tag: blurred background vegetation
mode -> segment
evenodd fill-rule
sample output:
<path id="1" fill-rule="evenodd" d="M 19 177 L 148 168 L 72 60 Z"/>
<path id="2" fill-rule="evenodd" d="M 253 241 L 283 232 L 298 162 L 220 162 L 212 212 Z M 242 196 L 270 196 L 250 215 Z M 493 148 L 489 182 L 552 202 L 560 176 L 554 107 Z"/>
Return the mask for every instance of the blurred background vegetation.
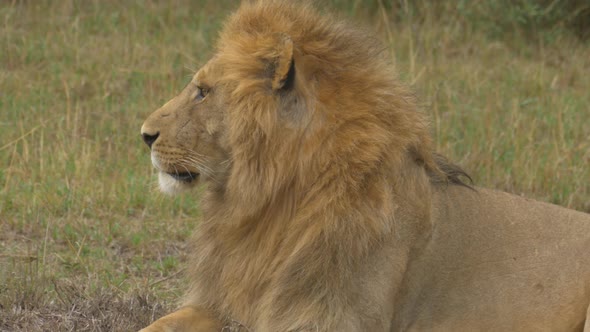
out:
<path id="1" fill-rule="evenodd" d="M 187 238 L 198 221 L 198 192 L 169 199 L 158 193 L 147 149 L 140 140 L 139 130 L 145 116 L 177 93 L 211 54 L 212 45 L 223 18 L 239 5 L 238 1 L 220 0 L 131 1 L 73 0 L 0 1 L 0 331 L 125 331 L 137 329 L 172 308 L 182 291 Z M 464 167 L 480 186 L 492 187 L 584 211 L 590 212 L 590 3 L 579 0 L 481 0 L 477 1 L 321 0 L 317 6 L 380 35 L 393 64 L 398 68 L 401 79 L 414 89 L 432 120 L 432 129 L 439 151 Z"/>
<path id="2" fill-rule="evenodd" d="M 356 1 L 355 6 L 370 7 L 372 13 L 377 13 L 381 7 L 391 11 L 393 20 L 400 22 L 411 20 L 419 20 L 429 13 L 436 13 L 438 17 L 437 22 L 444 24 L 460 23 L 465 28 L 481 30 L 489 37 L 500 38 L 512 37 L 517 35 L 538 40 L 552 41 L 564 33 L 571 33 L 584 40 L 590 37 L 590 3 L 585 0 L 470 0 L 444 1 L 429 0 L 411 1 L 405 0 L 383 1 L 376 0 L 364 2 Z M 347 0 L 335 1 L 345 6 Z"/>

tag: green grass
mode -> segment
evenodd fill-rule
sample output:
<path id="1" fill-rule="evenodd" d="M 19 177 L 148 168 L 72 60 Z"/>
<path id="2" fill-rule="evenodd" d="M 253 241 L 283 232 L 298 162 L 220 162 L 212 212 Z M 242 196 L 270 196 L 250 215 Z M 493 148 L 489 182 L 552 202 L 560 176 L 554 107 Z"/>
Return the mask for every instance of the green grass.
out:
<path id="1" fill-rule="evenodd" d="M 147 149 L 140 139 L 139 130 L 145 117 L 182 88 L 194 71 L 211 55 L 211 46 L 223 18 L 236 6 L 236 1 L 175 1 L 172 7 L 163 2 L 73 1 L 40 1 L 1 1 L 0 13 L 0 331 L 73 330 L 134 330 L 171 308 L 182 291 L 187 240 L 198 219 L 198 193 L 169 198 L 158 193 Z M 567 32 L 551 33 L 551 38 L 529 39 L 518 33 L 500 35 L 473 21 L 447 19 L 457 8 L 430 9 L 427 5 L 417 12 L 384 1 L 364 2 L 349 0 L 325 0 L 343 16 L 379 32 L 403 80 L 414 87 L 432 121 L 432 131 L 440 151 L 465 168 L 480 186 L 492 187 L 581 210 L 590 211 L 590 46 Z"/>

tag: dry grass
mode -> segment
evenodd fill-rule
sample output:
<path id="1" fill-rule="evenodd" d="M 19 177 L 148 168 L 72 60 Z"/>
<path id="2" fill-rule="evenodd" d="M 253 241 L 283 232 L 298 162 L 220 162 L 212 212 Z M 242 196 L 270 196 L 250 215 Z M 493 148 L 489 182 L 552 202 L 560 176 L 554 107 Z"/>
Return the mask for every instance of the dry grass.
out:
<path id="1" fill-rule="evenodd" d="M 1 1 L 0 6 L 0 177 L 0 331 L 123 331 L 136 329 L 174 306 L 174 301 L 182 291 L 185 242 L 199 215 L 196 194 L 169 199 L 157 193 L 147 151 L 138 137 L 143 118 L 182 88 L 192 73 L 207 57 L 221 19 L 235 6 L 235 1 L 175 1 L 172 7 L 163 2 L 69 1 Z M 515 35 L 492 40 L 486 32 L 464 20 L 450 8 L 425 10 L 415 17 L 406 9 L 375 0 L 367 9 L 358 1 L 333 0 L 339 11 L 369 25 L 381 33 L 404 80 L 413 85 L 432 118 L 433 132 L 441 152 L 468 169 L 478 185 L 494 187 L 590 212 L 590 47 L 567 34 L 553 36 L 550 42 L 531 42 Z"/>

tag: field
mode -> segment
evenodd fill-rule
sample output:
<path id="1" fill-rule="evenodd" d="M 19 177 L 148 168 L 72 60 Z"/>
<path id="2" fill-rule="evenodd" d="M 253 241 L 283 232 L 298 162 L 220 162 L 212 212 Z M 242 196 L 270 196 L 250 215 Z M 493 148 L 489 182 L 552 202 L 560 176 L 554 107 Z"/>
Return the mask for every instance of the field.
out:
<path id="1" fill-rule="evenodd" d="M 187 239 L 199 219 L 198 192 L 170 198 L 158 193 L 147 147 L 141 142 L 139 131 L 144 118 L 180 90 L 209 55 L 223 17 L 238 6 L 238 1 L 221 0 L 209 1 L 175 0 L 172 6 L 163 1 L 0 1 L 0 331 L 134 331 L 173 308 L 182 291 Z M 580 210 L 590 211 L 590 43 L 564 28 L 532 33 L 519 26 L 497 30 L 492 22 L 465 15 L 470 8 L 423 4 L 412 7 L 404 1 L 325 0 L 324 4 L 346 19 L 377 32 L 402 79 L 414 89 L 430 119 L 438 150 L 469 171 L 478 186 L 492 187 Z"/>

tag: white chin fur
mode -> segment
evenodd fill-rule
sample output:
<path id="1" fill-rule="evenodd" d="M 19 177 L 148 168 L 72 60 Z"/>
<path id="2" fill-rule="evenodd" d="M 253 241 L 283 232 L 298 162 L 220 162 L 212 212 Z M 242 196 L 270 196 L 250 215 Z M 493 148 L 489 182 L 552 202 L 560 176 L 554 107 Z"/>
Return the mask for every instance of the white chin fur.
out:
<path id="1" fill-rule="evenodd" d="M 179 193 L 188 189 L 188 185 L 179 181 L 178 181 L 171 176 L 163 172 L 159 172 L 158 177 L 159 186 L 161 191 L 166 194 L 170 195 L 174 195 Z"/>

